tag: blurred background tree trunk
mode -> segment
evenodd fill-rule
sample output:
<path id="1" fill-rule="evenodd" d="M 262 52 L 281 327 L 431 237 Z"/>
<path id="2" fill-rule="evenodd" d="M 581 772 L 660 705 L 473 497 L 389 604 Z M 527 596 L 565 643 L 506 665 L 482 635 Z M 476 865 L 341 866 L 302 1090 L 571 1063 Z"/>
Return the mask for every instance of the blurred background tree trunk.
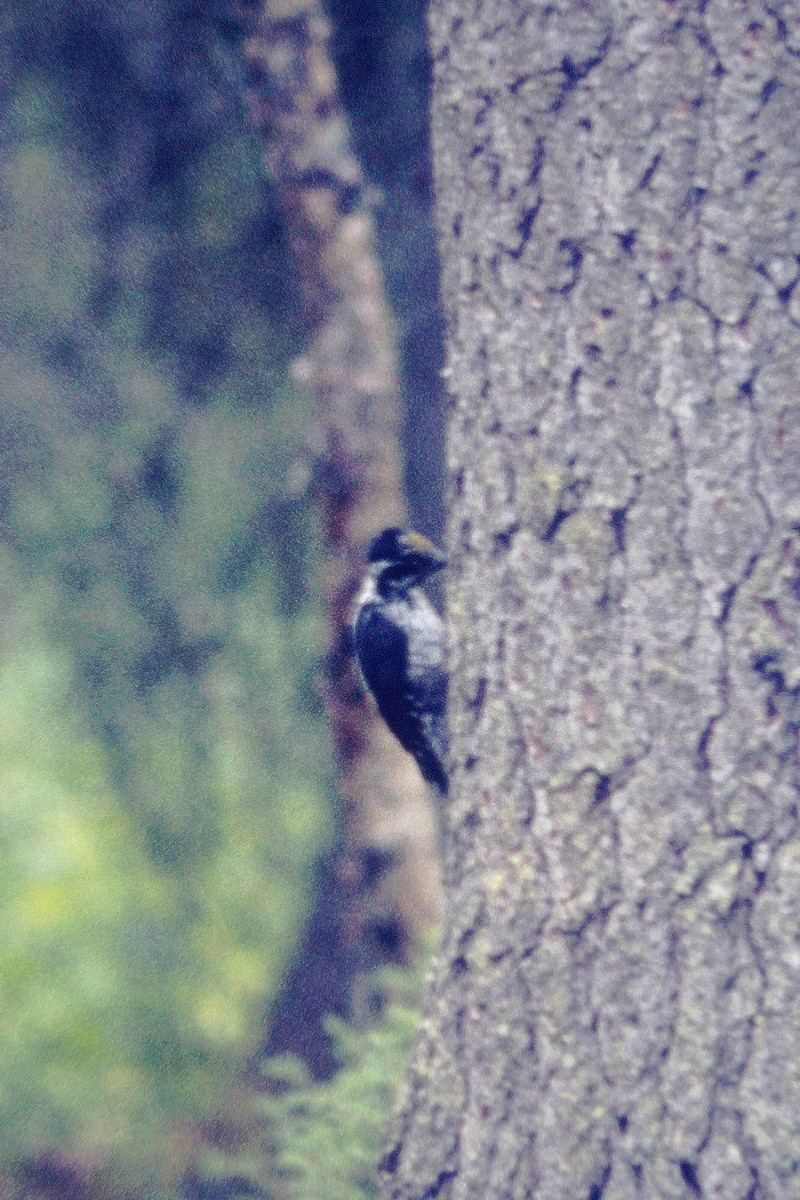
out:
<path id="1" fill-rule="evenodd" d="M 439 871 L 431 799 L 415 765 L 386 730 L 361 685 L 350 645 L 350 621 L 369 542 L 383 527 L 408 523 L 402 483 L 401 405 L 394 328 L 377 251 L 372 209 L 377 195 L 356 159 L 330 46 L 331 30 L 327 16 L 318 0 L 273 0 L 259 8 L 244 45 L 250 116 L 263 141 L 266 171 L 282 203 L 283 220 L 304 297 L 309 342 L 293 366 L 294 376 L 314 392 L 318 427 L 312 436 L 311 487 L 321 510 L 324 560 L 321 581 L 328 647 L 324 685 L 334 748 L 345 847 L 333 874 L 345 892 L 340 970 L 344 973 L 389 961 L 402 962 L 439 915 Z M 330 1007 L 332 911 L 330 887 L 320 889 L 317 912 L 272 1026 L 269 1050 L 300 1049 Z M 315 980 L 315 963 L 323 970 Z"/>
<path id="2" fill-rule="evenodd" d="M 433 0 L 434 158 L 452 399 L 448 466 L 451 480 L 449 613 L 452 641 L 453 798 L 446 875 L 446 929 L 407 1086 L 384 1159 L 385 1195 L 613 1200 L 716 1196 L 782 1199 L 800 1190 L 800 1019 L 798 773 L 800 646 L 800 335 L 798 331 L 800 27 L 795 9 L 707 3 L 519 5 L 508 0 L 467 10 L 455 0 Z"/>

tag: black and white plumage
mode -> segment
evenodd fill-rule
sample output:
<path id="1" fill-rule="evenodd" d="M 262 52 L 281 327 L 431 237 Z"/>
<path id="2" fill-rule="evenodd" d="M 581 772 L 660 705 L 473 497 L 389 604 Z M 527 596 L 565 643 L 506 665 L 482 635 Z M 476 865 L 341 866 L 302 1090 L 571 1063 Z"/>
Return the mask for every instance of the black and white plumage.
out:
<path id="1" fill-rule="evenodd" d="M 419 585 L 446 565 L 446 560 L 433 543 L 418 533 L 393 528 L 385 530 L 373 541 L 368 554 L 369 567 L 357 603 L 354 620 L 355 651 L 365 683 L 375 699 L 382 718 L 404 748 L 414 756 L 425 779 L 443 796 L 448 791 L 446 710 L 448 680 L 445 663 L 446 643 L 443 621 Z"/>

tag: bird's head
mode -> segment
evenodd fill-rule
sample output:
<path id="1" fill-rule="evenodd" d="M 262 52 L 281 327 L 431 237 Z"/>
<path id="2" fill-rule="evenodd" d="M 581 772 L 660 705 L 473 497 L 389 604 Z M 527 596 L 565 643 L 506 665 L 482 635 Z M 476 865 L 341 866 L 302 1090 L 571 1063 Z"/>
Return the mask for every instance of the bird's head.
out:
<path id="1" fill-rule="evenodd" d="M 416 532 L 395 527 L 386 529 L 373 541 L 367 556 L 379 589 L 387 592 L 402 593 L 410 587 L 417 585 L 446 566 L 447 560 L 438 548 L 427 538 Z"/>

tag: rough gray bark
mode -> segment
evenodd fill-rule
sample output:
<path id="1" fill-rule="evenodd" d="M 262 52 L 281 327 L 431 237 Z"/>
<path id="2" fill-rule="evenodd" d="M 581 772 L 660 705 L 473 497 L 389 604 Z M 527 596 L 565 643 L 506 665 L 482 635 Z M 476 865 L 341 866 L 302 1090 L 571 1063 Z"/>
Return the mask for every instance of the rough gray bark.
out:
<path id="1" fill-rule="evenodd" d="M 578 2 L 554 4 L 433 0 L 434 146 L 452 400 L 449 618 L 451 629 L 453 784 L 444 945 L 432 974 L 425 1018 L 383 1165 L 385 1196 L 558 1200 L 708 1197 L 782 1199 L 800 1194 L 800 852 L 797 755 L 800 714 L 800 288 L 800 16 L 791 4 Z"/>

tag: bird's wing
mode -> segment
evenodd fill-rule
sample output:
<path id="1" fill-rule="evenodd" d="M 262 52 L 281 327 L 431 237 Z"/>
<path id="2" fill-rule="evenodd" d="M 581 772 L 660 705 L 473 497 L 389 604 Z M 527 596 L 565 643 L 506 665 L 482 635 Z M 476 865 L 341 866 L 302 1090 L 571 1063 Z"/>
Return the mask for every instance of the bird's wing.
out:
<path id="1" fill-rule="evenodd" d="M 425 779 L 443 793 L 447 790 L 446 756 L 447 751 L 446 716 L 447 690 L 447 674 L 442 667 L 431 665 L 413 671 L 409 670 L 407 634 L 393 621 L 385 617 L 377 607 L 367 606 L 358 617 L 356 632 L 359 662 L 366 684 L 376 700 L 380 714 L 401 745 L 415 757 Z"/>

